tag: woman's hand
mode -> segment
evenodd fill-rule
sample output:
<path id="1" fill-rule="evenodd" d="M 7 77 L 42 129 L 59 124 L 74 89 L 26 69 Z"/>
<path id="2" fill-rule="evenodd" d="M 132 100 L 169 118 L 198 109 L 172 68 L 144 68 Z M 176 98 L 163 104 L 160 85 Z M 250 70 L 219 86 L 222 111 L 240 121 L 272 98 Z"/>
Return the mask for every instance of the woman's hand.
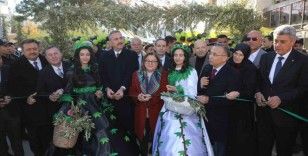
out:
<path id="1" fill-rule="evenodd" d="M 103 95 L 103 92 L 101 90 L 97 90 L 95 94 L 98 99 L 101 99 Z"/>
<path id="2" fill-rule="evenodd" d="M 151 99 L 151 95 L 150 94 L 146 94 L 140 93 L 137 98 L 139 98 L 137 99 L 141 102 L 146 102 L 150 100 Z"/>
<path id="3" fill-rule="evenodd" d="M 229 92 L 227 95 L 226 93 L 226 98 L 229 100 L 235 100 L 238 96 L 239 98 L 240 93 L 236 91 L 233 91 Z"/>
<path id="4" fill-rule="evenodd" d="M 177 91 L 175 86 L 170 85 L 166 85 L 167 91 L 172 92 L 176 92 Z"/>
<path id="5" fill-rule="evenodd" d="M 204 95 L 200 95 L 202 96 L 197 96 L 197 100 L 203 104 L 207 104 L 209 101 L 209 97 Z"/>

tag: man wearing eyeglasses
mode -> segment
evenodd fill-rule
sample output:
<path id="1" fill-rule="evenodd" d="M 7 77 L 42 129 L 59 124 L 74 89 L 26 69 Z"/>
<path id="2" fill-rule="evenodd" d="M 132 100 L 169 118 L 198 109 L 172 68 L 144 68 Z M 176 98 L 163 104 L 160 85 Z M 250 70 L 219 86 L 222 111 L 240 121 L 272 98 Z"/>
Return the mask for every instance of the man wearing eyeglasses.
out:
<path id="1" fill-rule="evenodd" d="M 262 55 L 266 53 L 261 47 L 262 47 L 262 44 L 263 40 L 262 35 L 259 31 L 253 30 L 247 34 L 247 42 L 251 49 L 251 53 L 248 59 L 258 68 L 259 68 L 260 60 Z"/>
<path id="2" fill-rule="evenodd" d="M 208 120 L 207 125 L 207 129 L 212 143 L 215 156 L 226 156 L 227 154 L 228 141 L 229 136 L 228 132 L 229 128 L 229 112 L 231 108 L 232 104 L 232 100 L 235 100 L 239 95 L 239 89 L 240 84 L 239 79 L 239 73 L 226 62 L 230 56 L 227 48 L 222 45 L 215 45 L 210 49 L 209 60 L 209 64 L 205 66 L 202 72 L 200 83 L 202 87 L 202 95 L 198 96 L 197 95 L 197 99 L 206 106 L 207 116 Z M 214 98 L 214 96 L 220 96 L 224 94 L 226 98 Z"/>
<path id="3" fill-rule="evenodd" d="M 268 53 L 263 55 L 260 62 L 260 69 L 259 67 L 261 78 L 259 92 L 256 93 L 256 99 L 258 106 L 262 108 L 258 117 L 258 154 L 264 156 L 271 156 L 272 150 L 275 142 L 278 156 L 292 156 L 292 147 L 294 146 L 299 120 L 281 111 L 279 108 L 293 112 L 298 114 L 300 105 L 304 103 L 308 90 L 308 57 L 293 49 L 293 46 L 296 40 L 296 29 L 289 25 L 283 25 L 278 27 L 274 31 L 274 45 L 275 53 Z"/>

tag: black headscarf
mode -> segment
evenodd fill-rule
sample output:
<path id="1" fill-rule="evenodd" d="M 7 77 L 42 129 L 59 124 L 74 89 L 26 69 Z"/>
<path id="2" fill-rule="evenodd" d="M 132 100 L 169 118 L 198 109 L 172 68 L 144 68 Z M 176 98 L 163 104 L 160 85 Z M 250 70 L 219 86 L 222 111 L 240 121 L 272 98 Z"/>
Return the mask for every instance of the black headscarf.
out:
<path id="1" fill-rule="evenodd" d="M 238 63 L 240 64 L 234 62 L 233 59 L 233 55 L 229 60 L 230 64 L 235 67 L 241 67 L 242 65 L 247 63 L 247 61 L 250 61 L 248 59 L 251 52 L 251 51 L 250 47 L 246 44 L 242 43 L 238 44 L 237 44 L 234 50 L 234 52 L 238 51 L 238 50 L 242 52 L 244 56 L 244 57 L 241 63 Z"/>

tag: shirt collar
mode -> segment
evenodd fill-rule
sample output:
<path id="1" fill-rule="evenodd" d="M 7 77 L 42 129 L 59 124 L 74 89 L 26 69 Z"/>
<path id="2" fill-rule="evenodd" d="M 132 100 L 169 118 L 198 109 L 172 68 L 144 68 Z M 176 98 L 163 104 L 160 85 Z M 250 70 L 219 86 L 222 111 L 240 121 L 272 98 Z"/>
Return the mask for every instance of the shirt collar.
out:
<path id="1" fill-rule="evenodd" d="M 283 58 L 284 56 L 284 60 L 286 60 L 290 54 L 292 50 L 292 48 L 290 51 L 283 55 L 282 56 Z M 279 57 L 282 55 L 280 55 L 276 53 L 275 59 L 277 59 Z"/>
<path id="2" fill-rule="evenodd" d="M 63 70 L 62 61 L 60 65 L 61 66 L 57 66 L 51 65 L 52 67 L 55 71 L 58 70 L 59 67 L 62 71 Z"/>

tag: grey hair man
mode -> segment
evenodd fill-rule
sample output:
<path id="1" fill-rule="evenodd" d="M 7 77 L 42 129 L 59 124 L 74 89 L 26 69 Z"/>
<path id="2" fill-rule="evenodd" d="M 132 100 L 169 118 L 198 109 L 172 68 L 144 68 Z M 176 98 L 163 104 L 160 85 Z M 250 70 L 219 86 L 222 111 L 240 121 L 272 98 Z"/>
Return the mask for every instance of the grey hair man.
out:
<path id="1" fill-rule="evenodd" d="M 257 108 L 258 126 L 258 136 L 257 136 L 259 144 L 258 148 L 258 152 L 260 155 L 271 156 L 272 148 L 275 142 L 276 144 L 277 155 L 290 156 L 292 155 L 292 148 L 294 145 L 297 132 L 296 128 L 298 123 L 297 119 L 279 110 L 278 108 L 282 108 L 293 112 L 299 112 L 299 104 L 305 101 L 308 89 L 308 57 L 293 49 L 293 46 L 296 40 L 296 32 L 295 28 L 289 25 L 283 25 L 278 27 L 274 31 L 274 47 L 275 53 L 268 53 L 263 55 L 260 62 L 260 83 L 259 92 L 256 93 L 256 100 L 259 107 Z"/>
<path id="2" fill-rule="evenodd" d="M 134 38 L 132 38 L 130 43 L 131 47 L 131 50 L 135 51 L 137 54 L 138 56 L 139 70 L 142 64 L 143 57 L 145 54 L 144 50 L 143 52 L 143 47 L 141 39 L 140 39 L 136 37 Z"/>

